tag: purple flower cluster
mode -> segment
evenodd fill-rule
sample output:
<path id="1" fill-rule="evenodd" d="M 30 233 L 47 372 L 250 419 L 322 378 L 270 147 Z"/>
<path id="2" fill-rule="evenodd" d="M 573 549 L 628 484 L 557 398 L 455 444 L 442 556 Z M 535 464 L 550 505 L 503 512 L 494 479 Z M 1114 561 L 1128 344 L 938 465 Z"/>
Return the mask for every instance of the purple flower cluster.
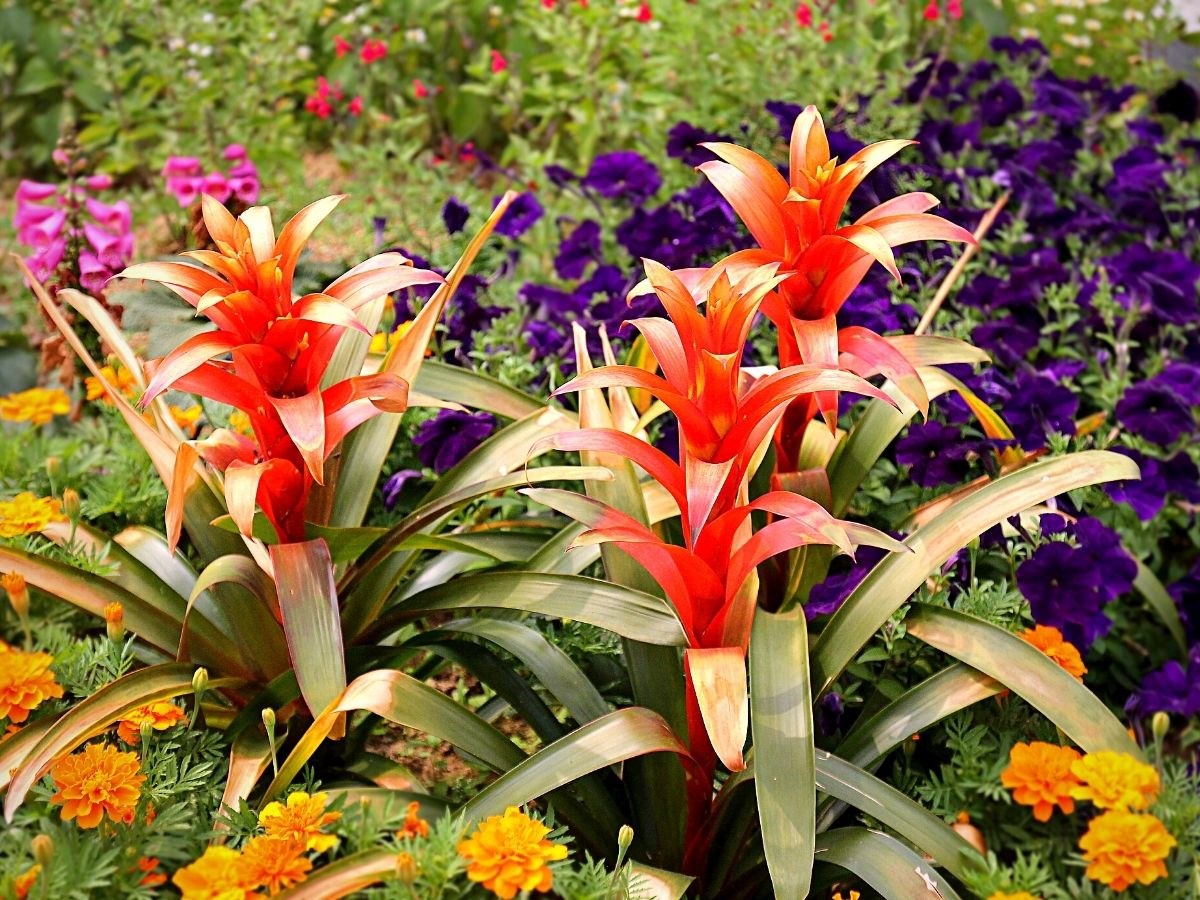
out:
<path id="1" fill-rule="evenodd" d="M 79 284 L 88 292 L 99 293 L 112 275 L 126 266 L 133 252 L 132 218 L 129 203 L 125 200 L 107 203 L 92 195 L 111 189 L 112 179 L 106 175 L 95 175 L 73 186 L 43 183 L 24 180 L 19 183 L 14 199 L 16 206 L 12 222 L 19 242 L 34 252 L 25 259 L 34 276 L 41 281 L 49 279 L 64 261 L 70 244 L 74 244 L 77 255 Z"/>
<path id="2" fill-rule="evenodd" d="M 229 167 L 226 172 L 215 169 L 205 174 L 200 160 L 196 157 L 170 156 L 162 171 L 167 191 L 173 194 L 181 207 L 187 208 L 197 201 L 201 194 L 208 194 L 221 203 L 226 203 L 232 196 L 245 205 L 252 205 L 258 200 L 260 185 L 257 168 L 249 158 L 245 147 L 239 144 L 229 144 L 222 153 Z"/>

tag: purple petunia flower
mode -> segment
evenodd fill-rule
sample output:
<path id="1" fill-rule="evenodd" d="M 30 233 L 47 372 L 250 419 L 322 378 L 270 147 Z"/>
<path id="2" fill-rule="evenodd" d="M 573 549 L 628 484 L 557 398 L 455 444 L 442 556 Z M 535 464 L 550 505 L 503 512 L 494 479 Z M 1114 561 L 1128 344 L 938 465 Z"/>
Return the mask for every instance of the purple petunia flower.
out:
<path id="1" fill-rule="evenodd" d="M 1118 422 L 1129 431 L 1153 443 L 1163 446 L 1171 445 L 1182 437 L 1195 431 L 1196 423 L 1190 407 L 1180 397 L 1176 390 L 1163 380 L 1161 375 L 1130 387 L 1117 405 L 1115 411 Z"/>
<path id="2" fill-rule="evenodd" d="M 519 195 L 511 204 L 495 228 L 495 232 L 511 238 L 518 238 L 525 233 L 543 217 L 545 211 L 533 193 L 526 192 Z M 493 209 L 499 202 L 500 196 L 493 199 Z"/>
<path id="3" fill-rule="evenodd" d="M 670 129 L 666 146 L 666 152 L 669 157 L 677 159 L 689 166 L 697 166 L 704 162 L 716 159 L 716 155 L 709 150 L 698 145 L 708 142 L 731 142 L 732 139 L 727 136 L 705 130 L 685 121 L 680 121 Z"/>
<path id="4" fill-rule="evenodd" d="M 1048 72 L 1033 80 L 1034 94 L 1033 110 L 1040 115 L 1054 119 L 1065 128 L 1077 128 L 1087 117 L 1090 110 L 1088 102 L 1082 97 L 1077 89 L 1077 83 L 1065 81 Z"/>
<path id="5" fill-rule="evenodd" d="M 1105 601 L 1100 582 L 1100 574 L 1091 555 L 1083 549 L 1073 547 L 1062 541 L 1052 541 L 1039 546 L 1030 558 L 1021 563 L 1016 572 L 1018 587 L 1029 603 L 1035 620 L 1040 624 L 1051 625 L 1060 629 L 1066 639 L 1084 651 L 1111 628 L 1112 622 L 1103 611 Z"/>
<path id="6" fill-rule="evenodd" d="M 563 188 L 567 187 L 579 181 L 579 176 L 574 172 L 560 165 L 554 164 L 545 165 L 543 169 L 546 176 L 551 183 L 558 187 Z"/>
<path id="7" fill-rule="evenodd" d="M 1133 717 L 1144 718 L 1158 711 L 1189 717 L 1200 715 L 1200 644 L 1193 646 L 1185 666 L 1176 660 L 1170 660 L 1161 668 L 1145 675 L 1139 688 L 1129 699 L 1124 709 Z"/>
<path id="8" fill-rule="evenodd" d="M 1050 433 L 1075 434 L 1074 416 L 1078 408 L 1079 398 L 1068 388 L 1043 375 L 1031 373 L 1022 373 L 1014 384 L 1011 395 L 1002 408 L 1002 414 L 1012 430 L 1020 446 L 1027 451 L 1044 446 Z"/>
<path id="9" fill-rule="evenodd" d="M 658 191 L 662 181 L 656 166 L 634 151 L 619 151 L 600 155 L 595 158 L 582 182 L 584 186 L 607 198 L 625 198 L 635 203 L 642 203 Z"/>
<path id="10" fill-rule="evenodd" d="M 463 230 L 470 215 L 470 209 L 466 204 L 459 201 L 457 197 L 452 196 L 446 202 L 441 211 L 441 217 L 448 233 L 455 234 Z"/>
<path id="11" fill-rule="evenodd" d="M 1117 447 L 1114 451 L 1130 458 L 1138 465 L 1141 475 L 1140 479 L 1113 482 L 1107 485 L 1107 493 L 1116 502 L 1128 504 L 1141 521 L 1148 521 L 1154 518 L 1164 506 L 1168 488 L 1165 480 L 1162 476 L 1160 462 L 1129 448 Z"/>
<path id="12" fill-rule="evenodd" d="M 1200 302 L 1197 297 L 1196 285 L 1200 278 L 1200 264 L 1195 263 L 1184 254 L 1173 250 L 1153 250 L 1144 244 L 1133 244 L 1119 253 L 1101 260 L 1111 282 L 1124 291 L 1117 297 L 1128 306 L 1146 310 L 1164 321 L 1179 325 L 1190 324 L 1200 315 Z"/>
<path id="13" fill-rule="evenodd" d="M 1072 531 L 1080 549 L 1093 560 L 1093 565 L 1100 577 L 1099 593 L 1107 601 L 1114 600 L 1131 590 L 1137 574 L 1137 564 L 1124 548 L 1118 534 L 1093 517 L 1082 517 L 1075 522 Z"/>
<path id="14" fill-rule="evenodd" d="M 863 546 L 858 549 L 856 559 L 847 571 L 827 576 L 823 581 L 813 586 L 804 605 L 805 616 L 810 621 L 819 615 L 833 614 L 867 575 L 873 567 L 887 555 L 887 551 L 877 548 Z"/>
<path id="15" fill-rule="evenodd" d="M 529 345 L 537 358 L 560 355 L 566 350 L 568 343 L 567 336 L 547 322 L 536 320 L 526 324 L 524 335 Z"/>
<path id="16" fill-rule="evenodd" d="M 386 509 L 391 511 L 398 501 L 404 486 L 409 480 L 422 478 L 421 471 L 412 469 L 404 469 L 393 473 L 383 484 L 382 493 Z"/>
<path id="17" fill-rule="evenodd" d="M 964 441 L 961 431 L 956 427 L 932 420 L 910 427 L 907 434 L 896 444 L 896 459 L 898 463 L 909 467 L 909 475 L 914 482 L 923 487 L 930 487 L 962 481 L 969 471 L 968 452 L 973 449 L 973 442 Z"/>
<path id="18" fill-rule="evenodd" d="M 433 418 L 421 423 L 413 437 L 413 443 L 418 449 L 418 456 L 422 464 L 432 468 L 440 474 L 454 467 L 481 443 L 493 433 L 496 423 L 491 414 L 443 409 Z"/>
<path id="19" fill-rule="evenodd" d="M 560 244 L 554 263 L 556 271 L 562 279 L 577 279 L 581 277 L 589 264 L 600 257 L 600 226 L 595 220 L 585 220 L 576 227 Z"/>
<path id="20" fill-rule="evenodd" d="M 1024 98 L 1014 84 L 1006 77 L 990 85 L 979 97 L 978 104 L 980 116 L 984 124 L 995 127 L 1001 125 L 1024 108 Z"/>
<path id="21" fill-rule="evenodd" d="M 841 695 L 834 691 L 830 691 L 821 697 L 816 710 L 816 725 L 821 734 L 828 737 L 840 731 L 842 717 L 844 712 L 844 705 Z"/>

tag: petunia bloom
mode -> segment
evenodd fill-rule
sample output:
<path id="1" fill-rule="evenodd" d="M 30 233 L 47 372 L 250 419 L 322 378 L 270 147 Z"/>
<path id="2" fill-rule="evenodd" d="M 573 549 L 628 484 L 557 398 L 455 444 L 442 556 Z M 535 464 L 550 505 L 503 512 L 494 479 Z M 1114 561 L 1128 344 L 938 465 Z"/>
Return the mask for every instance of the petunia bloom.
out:
<path id="1" fill-rule="evenodd" d="M 454 467 L 495 430 L 495 419 L 487 413 L 475 413 L 459 410 L 440 410 L 436 416 L 421 423 L 413 437 L 420 461 L 440 474 Z"/>
<path id="2" fill-rule="evenodd" d="M 50 772 L 58 791 L 50 798 L 52 803 L 62 805 L 61 817 L 64 821 L 75 819 L 80 828 L 89 829 L 97 827 L 106 815 L 113 822 L 131 822 L 140 797 L 140 789 L 146 778 L 140 771 L 140 762 L 135 753 L 118 751 L 113 745 L 92 743 L 80 752 L 62 757 L 52 765 Z"/>
<path id="3" fill-rule="evenodd" d="M 1042 823 L 1049 820 L 1056 806 L 1065 814 L 1074 812 L 1075 804 L 1072 792 L 1079 783 L 1071 767 L 1082 755 L 1073 748 L 1035 741 L 1029 744 L 1022 742 L 1011 747 L 1009 765 L 1001 774 L 1001 783 L 1012 791 L 1014 802 L 1032 807 L 1034 818 Z"/>

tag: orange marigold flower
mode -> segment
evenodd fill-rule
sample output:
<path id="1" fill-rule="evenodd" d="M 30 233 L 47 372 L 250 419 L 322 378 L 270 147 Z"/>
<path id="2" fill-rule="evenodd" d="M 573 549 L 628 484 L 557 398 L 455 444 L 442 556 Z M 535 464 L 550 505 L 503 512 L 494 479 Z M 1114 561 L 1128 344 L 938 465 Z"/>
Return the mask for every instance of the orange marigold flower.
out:
<path id="1" fill-rule="evenodd" d="M 420 803 L 416 801 L 408 803 L 404 825 L 397 834 L 398 838 L 403 839 L 423 837 L 427 837 L 429 833 L 429 824 L 419 816 Z"/>
<path id="2" fill-rule="evenodd" d="M 36 863 L 22 874 L 16 877 L 13 883 L 16 900 L 25 900 L 29 895 L 41 872 L 41 866 Z"/>
<path id="3" fill-rule="evenodd" d="M 155 887 L 164 884 L 167 879 L 165 874 L 155 871 L 159 865 L 159 860 L 155 857 L 147 857 L 143 856 L 138 860 L 137 869 L 144 874 L 138 883 L 142 886 Z"/>
<path id="4" fill-rule="evenodd" d="M 305 841 L 291 836 L 279 836 L 267 834 L 258 836 L 249 841 L 241 852 L 247 877 L 257 886 L 264 887 L 273 895 L 305 880 L 309 871 L 313 868 L 312 863 L 305 855 L 306 849 Z"/>
<path id="5" fill-rule="evenodd" d="M 140 772 L 140 761 L 135 753 L 120 751 L 110 744 L 90 744 L 81 752 L 60 758 L 50 770 L 58 790 L 51 798 L 51 803 L 62 803 L 61 819 L 75 818 L 82 829 L 97 828 L 106 813 L 113 822 L 131 822 L 140 797 L 140 789 L 146 778 Z"/>
<path id="6" fill-rule="evenodd" d="M 1094 818 L 1079 843 L 1089 864 L 1086 873 L 1088 878 L 1102 883 L 1119 892 L 1136 882 L 1147 885 L 1168 874 L 1164 862 L 1177 841 L 1156 816 L 1117 810 L 1110 810 Z"/>
<path id="7" fill-rule="evenodd" d="M 19 616 L 23 617 L 28 613 L 29 603 L 29 595 L 26 580 L 20 573 L 13 572 L 0 574 L 0 587 L 8 594 L 11 604 Z"/>
<path id="8" fill-rule="evenodd" d="M 263 896 L 256 891 L 258 885 L 250 878 L 248 868 L 241 854 L 225 846 L 210 846 L 198 860 L 175 872 L 171 881 L 181 892 L 183 900 L 258 900 Z"/>
<path id="9" fill-rule="evenodd" d="M 292 838 L 303 842 L 306 849 L 322 853 L 337 845 L 338 837 L 322 833 L 325 826 L 341 819 L 341 812 L 326 812 L 327 793 L 322 792 L 310 795 L 303 791 L 297 791 L 286 797 L 286 804 L 276 801 L 269 803 L 259 814 L 259 822 L 269 836 Z"/>
<path id="10" fill-rule="evenodd" d="M 27 653 L 5 645 L 0 651 L 0 719 L 8 718 L 12 723 L 24 723 L 31 712 L 47 699 L 63 697 L 63 688 L 55 682 L 55 674 L 48 669 L 54 659 L 50 654 L 38 652 Z"/>
<path id="11" fill-rule="evenodd" d="M 120 721 L 117 731 L 119 737 L 129 745 L 139 744 L 142 725 L 147 724 L 156 731 L 166 730 L 186 720 L 187 716 L 183 709 L 168 701 L 159 701 L 131 711 Z"/>
<path id="12" fill-rule="evenodd" d="M 1071 790 L 1074 799 L 1089 800 L 1100 809 L 1143 810 L 1155 801 L 1160 788 L 1160 778 L 1155 768 L 1125 753 L 1105 751 L 1088 754 L 1072 764 L 1071 771 L 1081 783 Z"/>
<path id="13" fill-rule="evenodd" d="M 52 523 L 66 521 L 61 502 L 55 498 L 38 498 L 28 492 L 24 492 L 9 500 L 0 502 L 0 537 L 11 538 L 42 531 Z"/>
<path id="14" fill-rule="evenodd" d="M 28 390 L 0 397 L 0 419 L 15 422 L 31 422 L 35 425 L 46 425 L 57 415 L 64 415 L 70 412 L 71 404 L 68 396 L 63 390 L 53 389 L 32 388 Z"/>
<path id="15" fill-rule="evenodd" d="M 192 435 L 195 431 L 203 409 L 198 405 L 194 405 L 185 409 L 171 404 L 169 409 L 175 423 L 185 434 Z"/>
<path id="16" fill-rule="evenodd" d="M 1021 632 L 1019 636 L 1042 652 L 1079 681 L 1082 682 L 1082 677 L 1087 671 L 1078 649 L 1072 644 L 1064 639 L 1060 629 L 1050 626 L 1036 625 L 1035 627 Z"/>
<path id="17" fill-rule="evenodd" d="M 1040 900 L 1042 899 L 1026 891 L 1019 891 L 1014 893 L 995 892 L 988 897 L 988 900 Z"/>
<path id="18" fill-rule="evenodd" d="M 1001 774 L 1001 784 L 1013 791 L 1013 798 L 1017 803 L 1032 806 L 1035 819 L 1042 822 L 1048 821 L 1056 805 L 1067 815 L 1074 811 L 1073 790 L 1079 783 L 1071 771 L 1072 764 L 1081 758 L 1081 754 L 1072 748 L 1042 742 L 1022 743 L 1013 746 L 1010 752 L 1010 764 Z"/>
<path id="19" fill-rule="evenodd" d="M 564 859 L 568 853 L 567 847 L 545 839 L 550 829 L 515 807 L 508 807 L 503 816 L 492 816 L 480 824 L 476 831 L 458 845 L 458 853 L 470 862 L 467 875 L 471 881 L 478 882 L 503 900 L 510 900 L 522 891 L 548 892 L 552 885 L 552 872 L 547 863 Z"/>
<path id="20" fill-rule="evenodd" d="M 133 374 L 130 370 L 123 368 L 115 369 L 111 366 L 103 366 L 100 371 L 105 380 L 110 384 L 116 387 L 121 394 L 128 398 L 134 397 L 138 393 L 139 387 Z M 111 405 L 112 401 L 100 379 L 96 377 L 87 377 L 85 381 L 86 393 L 86 399 L 90 401 L 103 400 L 104 403 Z"/>

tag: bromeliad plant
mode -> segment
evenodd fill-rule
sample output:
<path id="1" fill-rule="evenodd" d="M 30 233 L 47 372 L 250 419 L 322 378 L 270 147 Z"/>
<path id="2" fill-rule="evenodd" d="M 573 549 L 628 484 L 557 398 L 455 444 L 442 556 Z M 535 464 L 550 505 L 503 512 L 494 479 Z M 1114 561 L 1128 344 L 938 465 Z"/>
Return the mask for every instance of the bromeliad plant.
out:
<path id="1" fill-rule="evenodd" d="M 953 897 L 980 857 L 948 826 L 872 773 L 901 741 L 955 711 L 1008 688 L 1038 709 L 1084 750 L 1141 753 L 1103 703 L 1034 646 L 992 624 L 911 597 L 954 553 L 1003 520 L 1082 485 L 1137 476 L 1127 457 L 1091 452 L 1040 460 L 954 494 L 901 541 L 841 518 L 876 459 L 931 396 L 958 390 L 991 436 L 1005 437 L 1004 423 L 937 365 L 986 360 L 963 342 L 927 337 L 886 338 L 836 326 L 836 308 L 875 260 L 892 267 L 890 246 L 922 237 L 967 239 L 968 235 L 927 214 L 930 196 L 897 197 L 848 227 L 838 224 L 847 198 L 864 173 L 900 147 L 891 141 L 840 165 L 830 158 L 815 111 L 797 125 L 790 184 L 766 161 L 728 144 L 713 148 L 726 162 L 707 165 L 763 246 L 702 272 L 675 273 L 647 261 L 648 282 L 669 316 L 634 321 L 655 364 L 618 366 L 602 333 L 606 367 L 591 369 L 584 335 L 577 335 L 578 378 L 559 392 L 579 395 L 578 416 L 477 375 L 422 359 L 440 314 L 507 203 L 503 203 L 377 369 L 366 348 L 391 290 L 439 280 L 392 253 L 368 260 L 318 294 L 292 296 L 298 249 L 337 198 L 306 208 L 276 238 L 267 211 L 253 208 L 236 220 L 208 201 L 205 218 L 218 250 L 191 254 L 196 263 L 145 263 L 125 275 L 163 282 L 217 325 L 169 355 L 144 378 L 143 367 L 93 300 L 71 291 L 59 295 L 94 326 L 140 385 L 149 422 L 110 385 L 109 392 L 171 491 L 166 536 L 139 529 L 110 538 L 85 525 L 45 530 L 52 539 L 84 546 L 108 566 L 87 572 L 15 549 L 0 549 L 0 568 L 98 615 L 117 602 L 145 665 L 60 716 L 39 719 L 0 747 L 0 773 L 10 817 L 51 762 L 138 707 L 191 692 L 198 663 L 204 720 L 234 742 L 225 801 L 269 803 L 310 765 L 329 791 L 418 801 L 428 816 L 451 812 L 470 822 L 544 796 L 584 849 L 609 857 L 622 824 L 634 826 L 633 858 L 681 876 L 657 875 L 676 897 L 801 897 L 853 874 L 886 897 Z M 369 501 L 406 405 L 467 405 L 512 421 L 436 482 L 417 508 L 389 529 L 362 526 Z M 878 702 L 831 747 L 814 737 L 812 703 L 827 692 L 888 620 L 954 661 L 891 702 Z M 423 793 L 410 775 L 363 749 L 379 718 L 445 739 L 498 777 L 455 810 Z M 636 705 L 616 705 L 527 615 L 566 618 L 606 628 L 624 638 L 625 684 Z M 866 545 L 890 551 L 831 618 L 811 630 L 802 605 L 834 553 Z M 249 418 L 253 438 L 223 429 L 189 442 L 170 418 L 160 394 L 172 387 L 237 407 Z M 517 488 L 570 521 L 524 514 L 475 525 L 454 515 L 474 499 Z M 368 885 L 396 870 L 394 847 L 343 858 L 321 879 L 322 889 Z M 495 694 L 478 712 L 425 684 L 444 662 L 458 664 Z M 762 311 L 780 328 L 781 369 L 747 369 L 741 362 L 752 320 Z M 668 409 L 680 425 L 677 461 L 644 440 L 645 426 Z M 491 722 L 511 708 L 543 745 L 529 755 Z M 98 379 L 104 378 L 54 303 L 35 285 L 43 306 Z M 870 397 L 866 409 L 843 431 L 835 415 L 839 391 Z M 584 466 L 531 464 L 548 451 L 580 451 Z M 849 804 L 887 830 L 860 828 L 844 817 Z M 529 485 L 579 480 L 586 495 Z M 278 764 L 268 785 L 258 785 L 272 759 Z M 580 575 L 601 562 L 604 578 Z M 820 411 L 830 428 L 808 428 Z M 186 533 L 189 556 L 173 550 Z"/>

